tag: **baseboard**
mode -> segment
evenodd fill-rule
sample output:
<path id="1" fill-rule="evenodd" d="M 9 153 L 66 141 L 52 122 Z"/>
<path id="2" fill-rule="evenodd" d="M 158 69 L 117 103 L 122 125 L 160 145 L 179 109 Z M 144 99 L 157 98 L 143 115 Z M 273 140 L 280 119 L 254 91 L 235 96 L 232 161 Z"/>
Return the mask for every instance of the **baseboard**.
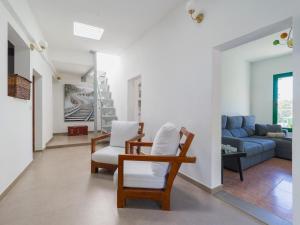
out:
<path id="1" fill-rule="evenodd" d="M 52 137 L 47 141 L 46 146 L 54 139 L 54 138 L 53 134 Z"/>
<path id="2" fill-rule="evenodd" d="M 6 196 L 11 189 L 15 186 L 18 181 L 24 174 L 30 166 L 31 165 L 33 161 L 31 161 L 25 168 L 14 180 L 0 195 L 0 201 Z"/>
<path id="3" fill-rule="evenodd" d="M 91 144 L 91 142 L 86 142 L 88 143 L 82 143 L 72 144 L 58 145 L 52 146 L 48 146 L 44 149 L 52 149 L 63 148 L 72 147 L 87 146 Z"/>
<path id="4" fill-rule="evenodd" d="M 34 152 L 39 152 L 44 150 L 44 148 L 39 146 L 35 146 L 35 148 Z"/>
<path id="5" fill-rule="evenodd" d="M 68 132 L 60 132 L 56 133 L 53 133 L 53 135 L 60 136 L 68 136 Z M 89 134 L 94 133 L 94 131 L 88 131 Z M 96 132 L 100 132 L 99 133 L 103 131 L 99 130 Z"/>
<path id="6" fill-rule="evenodd" d="M 211 194 L 213 194 L 217 193 L 221 191 L 223 191 L 223 185 L 218 186 L 214 188 L 207 187 L 207 186 L 203 184 L 198 181 L 197 181 L 189 176 L 181 172 L 179 172 L 178 175 L 185 180 L 191 183 L 201 189 Z"/>

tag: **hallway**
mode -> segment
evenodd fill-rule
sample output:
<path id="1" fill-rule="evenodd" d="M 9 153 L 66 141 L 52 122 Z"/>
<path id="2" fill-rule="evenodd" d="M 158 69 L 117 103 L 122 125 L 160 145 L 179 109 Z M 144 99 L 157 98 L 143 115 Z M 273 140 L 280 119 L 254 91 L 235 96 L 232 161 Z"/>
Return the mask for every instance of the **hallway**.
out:
<path id="1" fill-rule="evenodd" d="M 45 151 L 41 153 L 35 153 L 35 159 L 13 189 L 4 197 L 0 203 L 0 224 L 7 225 L 79 225 L 88 224 L 86 225 L 100 224 L 107 225 L 120 224 L 124 225 L 145 224 L 200 225 L 216 224 L 229 225 L 249 225 L 260 224 L 253 219 L 219 200 L 209 194 L 178 177 L 175 181 L 175 187 L 172 196 L 172 211 L 168 212 L 160 211 L 155 203 L 149 202 L 132 201 L 128 202 L 128 208 L 118 210 L 116 207 L 116 194 L 112 179 L 112 175 L 104 172 L 94 175 L 90 174 L 90 146 L 80 146 L 78 147 L 53 149 Z M 231 218 L 235 218 L 234 222 Z"/>

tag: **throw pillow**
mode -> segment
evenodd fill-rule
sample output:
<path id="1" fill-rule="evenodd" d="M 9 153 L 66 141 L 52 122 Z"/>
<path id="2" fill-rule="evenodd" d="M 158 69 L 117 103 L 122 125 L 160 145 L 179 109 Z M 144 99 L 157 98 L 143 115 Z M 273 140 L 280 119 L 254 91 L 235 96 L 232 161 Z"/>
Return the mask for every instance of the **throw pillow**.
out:
<path id="1" fill-rule="evenodd" d="M 255 131 L 256 135 L 261 136 L 266 136 L 267 132 L 268 132 L 267 125 L 261 124 L 255 124 Z"/>
<path id="2" fill-rule="evenodd" d="M 180 135 L 179 131 L 174 124 L 170 123 L 167 123 L 161 127 L 157 133 L 154 139 L 153 144 L 151 151 L 151 155 L 168 155 L 175 156 L 177 153 L 179 146 L 180 139 Z M 161 162 L 153 162 L 151 166 L 152 168 L 153 173 L 158 176 L 165 176 L 167 172 L 169 167 L 169 163 Z"/>
<path id="3" fill-rule="evenodd" d="M 281 138 L 285 137 L 285 133 L 281 132 L 278 133 L 274 132 L 276 133 L 272 132 L 268 132 L 267 135 L 267 137 L 274 138 Z"/>

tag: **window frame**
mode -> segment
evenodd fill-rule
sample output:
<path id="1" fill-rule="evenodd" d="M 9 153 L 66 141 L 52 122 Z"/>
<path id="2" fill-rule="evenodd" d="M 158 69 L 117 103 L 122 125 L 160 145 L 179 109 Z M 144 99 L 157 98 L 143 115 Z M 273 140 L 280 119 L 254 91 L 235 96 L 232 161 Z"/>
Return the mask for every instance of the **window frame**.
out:
<path id="1" fill-rule="evenodd" d="M 274 74 L 273 77 L 273 124 L 278 124 L 278 80 L 281 78 L 293 77 L 293 72 L 286 72 L 288 73 Z M 292 132 L 292 128 L 283 128 L 291 132 Z"/>

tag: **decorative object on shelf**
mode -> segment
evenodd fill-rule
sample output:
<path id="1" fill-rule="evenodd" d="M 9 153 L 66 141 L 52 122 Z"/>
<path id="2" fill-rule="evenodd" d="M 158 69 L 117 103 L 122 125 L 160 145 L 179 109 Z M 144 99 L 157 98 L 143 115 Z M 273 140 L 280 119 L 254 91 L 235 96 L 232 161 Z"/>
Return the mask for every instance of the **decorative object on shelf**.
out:
<path id="1" fill-rule="evenodd" d="M 68 136 L 73 136 L 88 135 L 88 126 L 69 126 L 68 129 Z"/>
<path id="2" fill-rule="evenodd" d="M 275 46 L 282 45 L 286 45 L 290 48 L 293 48 L 293 44 L 294 44 L 292 36 L 292 26 L 289 31 L 290 32 L 285 32 L 281 33 L 280 38 L 281 40 L 278 39 L 273 41 L 273 45 Z"/>
<path id="3" fill-rule="evenodd" d="M 31 81 L 17 74 L 11 74 L 13 75 L 8 75 L 8 96 L 22 99 L 26 100 L 30 100 L 30 93 Z"/>
<path id="4" fill-rule="evenodd" d="M 198 8 L 195 0 L 191 0 L 187 3 L 186 8 L 187 12 L 190 16 L 195 22 L 200 23 L 204 20 L 204 13 L 200 10 L 196 8 Z"/>

